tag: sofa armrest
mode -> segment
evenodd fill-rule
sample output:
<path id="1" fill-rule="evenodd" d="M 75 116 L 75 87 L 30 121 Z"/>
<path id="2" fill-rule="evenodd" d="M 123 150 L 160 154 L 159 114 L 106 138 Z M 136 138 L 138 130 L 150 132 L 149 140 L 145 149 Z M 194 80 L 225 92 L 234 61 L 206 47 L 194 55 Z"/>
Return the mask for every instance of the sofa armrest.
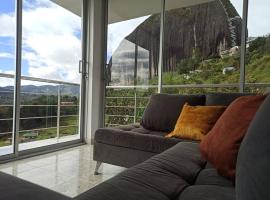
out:
<path id="1" fill-rule="evenodd" d="M 50 190 L 37 185 L 23 180 L 13 176 L 0 172 L 0 200 L 71 200 L 71 198 L 65 196 Z"/>

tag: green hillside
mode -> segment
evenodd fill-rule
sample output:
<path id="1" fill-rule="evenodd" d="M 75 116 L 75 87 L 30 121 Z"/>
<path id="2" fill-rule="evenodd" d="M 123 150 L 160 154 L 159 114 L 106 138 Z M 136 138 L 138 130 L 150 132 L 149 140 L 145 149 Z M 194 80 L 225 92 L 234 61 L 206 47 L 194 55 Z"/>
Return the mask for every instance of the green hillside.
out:
<path id="1" fill-rule="evenodd" d="M 163 73 L 163 85 L 173 85 L 196 84 L 211 84 L 234 83 L 239 83 L 240 67 L 240 54 L 239 52 L 233 55 L 229 55 L 222 58 L 221 57 L 209 58 L 207 60 L 203 60 L 198 53 L 194 49 L 192 58 L 182 60 L 181 62 L 177 64 L 177 72 L 167 72 Z M 144 108 L 149 100 L 145 97 L 149 97 L 152 93 L 157 93 L 156 89 L 136 89 L 137 101 L 134 100 L 135 90 L 131 89 L 118 89 L 120 90 L 107 89 L 106 94 L 107 97 L 119 97 L 117 98 L 107 98 L 106 103 L 107 107 L 105 112 L 106 116 L 105 120 L 107 125 L 112 124 L 128 124 L 134 122 L 134 118 L 130 117 L 134 115 L 134 104 L 137 108 L 136 113 L 136 121 L 139 122 L 143 113 Z M 257 38 L 249 43 L 249 48 L 247 49 L 246 60 L 246 83 L 270 83 L 270 36 L 266 36 Z M 178 88 L 168 88 L 164 87 L 162 93 L 183 94 L 215 92 L 238 92 L 238 88 Z M 259 88 L 246 88 L 246 91 L 261 93 L 265 92 L 265 89 Z M 223 75 L 223 69 L 227 67 L 234 67 L 236 71 L 228 72 Z M 158 85 L 158 78 L 154 78 L 149 81 L 149 85 Z M 113 108 L 110 106 L 121 106 L 117 108 Z M 115 117 L 115 115 L 125 116 L 123 117 Z M 195 73 L 190 73 L 190 72 L 198 71 Z M 130 97 L 128 98 L 122 98 L 120 97 Z M 114 115 L 114 117 L 108 116 L 110 115 Z M 139 80 L 138 83 L 140 85 Z"/>

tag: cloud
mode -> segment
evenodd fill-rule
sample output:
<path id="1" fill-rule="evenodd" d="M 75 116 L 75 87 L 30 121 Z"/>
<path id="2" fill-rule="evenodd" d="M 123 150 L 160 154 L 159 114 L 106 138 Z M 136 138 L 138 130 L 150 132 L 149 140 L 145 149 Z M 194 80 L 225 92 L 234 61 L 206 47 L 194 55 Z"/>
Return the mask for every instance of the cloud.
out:
<path id="1" fill-rule="evenodd" d="M 124 39 L 127 36 L 131 33 L 143 22 L 148 18 L 151 16 L 145 16 L 143 17 L 116 23 L 108 25 L 108 54 L 111 56 L 120 44 Z"/>
<path id="2" fill-rule="evenodd" d="M 15 37 L 15 31 L 16 33 L 15 26 L 15 18 L 14 14 L 4 13 L 5 14 L 0 14 L 0 22 L 1 26 L 0 31 L 0 37 Z"/>
<path id="3" fill-rule="evenodd" d="M 0 58 L 14 58 L 14 55 L 10 53 L 4 52 L 0 52 Z"/>
<path id="4" fill-rule="evenodd" d="M 43 7 L 33 7 L 26 9 L 23 13 L 23 59 L 28 62 L 28 66 L 22 66 L 28 68 L 28 75 L 34 77 L 59 80 L 70 82 L 75 82 L 79 83 L 80 77 L 78 70 L 78 64 L 81 57 L 81 41 L 79 37 L 81 29 L 81 19 L 63 8 L 47 1 L 38 2 Z M 43 4 L 47 2 L 47 6 Z"/>
<path id="5" fill-rule="evenodd" d="M 81 28 L 81 18 L 65 9 L 47 0 L 24 0 L 23 21 L 23 38 L 22 42 L 23 44 L 22 48 L 23 70 L 23 75 L 41 78 L 60 80 L 68 82 L 80 82 L 80 75 L 78 71 L 79 60 L 81 59 L 81 42 L 80 38 Z M 3 41 L 8 42 L 8 38 L 13 38 L 15 35 L 15 18 L 14 14 L 5 13 L 0 15 L 0 21 L 1 27 L 0 32 L 0 36 Z M 5 51 L 0 53 L 0 57 L 5 58 L 13 58 L 13 55 Z"/>
<path id="6" fill-rule="evenodd" d="M 268 35 L 270 33 L 270 29 L 268 23 L 269 23 L 268 20 L 270 17 L 269 6 L 270 8 L 270 1 L 268 0 L 260 0 L 258 1 L 249 1 L 248 28 L 249 36 L 257 37 L 258 36 Z"/>
<path id="7" fill-rule="evenodd" d="M 243 11 L 243 0 L 231 0 L 231 2 L 237 11 L 240 16 L 242 17 Z"/>
<path id="8" fill-rule="evenodd" d="M 2 87 L 14 85 L 14 79 L 12 78 L 6 78 L 0 77 L 0 87 Z M 14 71 L 5 71 L 0 69 L 0 73 L 9 74 L 13 75 L 14 73 Z"/>

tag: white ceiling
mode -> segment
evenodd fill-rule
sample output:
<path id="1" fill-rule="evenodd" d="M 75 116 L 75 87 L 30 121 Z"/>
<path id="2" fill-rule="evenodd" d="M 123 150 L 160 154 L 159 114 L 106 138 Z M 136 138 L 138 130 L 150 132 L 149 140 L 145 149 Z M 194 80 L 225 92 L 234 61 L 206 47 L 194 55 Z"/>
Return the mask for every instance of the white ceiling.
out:
<path id="1" fill-rule="evenodd" d="M 81 16 L 82 6 L 82 0 L 52 0 L 50 1 L 54 2 L 64 8 L 65 8 L 70 11 L 77 15 Z"/>
<path id="2" fill-rule="evenodd" d="M 155 13 L 159 13 L 161 9 L 161 5 L 160 0 L 109 0 L 109 11 L 108 15 L 109 19 L 109 24 L 126 20 L 133 19 L 139 17 L 150 15 Z M 187 7 L 199 4 L 210 2 L 216 0 L 166 0 L 166 10 L 174 9 L 176 8 Z M 82 0 L 51 0 L 54 2 L 63 7 L 80 16 L 81 16 L 81 8 Z"/>
<path id="3" fill-rule="evenodd" d="M 126 20 L 149 15 L 157 13 L 160 13 L 161 9 L 161 0 L 109 0 L 109 11 L 108 15 L 109 19 L 109 23 L 113 23 Z M 166 10 L 174 9 L 176 8 L 187 7 L 208 2 L 215 1 L 213 0 L 166 0 Z"/>

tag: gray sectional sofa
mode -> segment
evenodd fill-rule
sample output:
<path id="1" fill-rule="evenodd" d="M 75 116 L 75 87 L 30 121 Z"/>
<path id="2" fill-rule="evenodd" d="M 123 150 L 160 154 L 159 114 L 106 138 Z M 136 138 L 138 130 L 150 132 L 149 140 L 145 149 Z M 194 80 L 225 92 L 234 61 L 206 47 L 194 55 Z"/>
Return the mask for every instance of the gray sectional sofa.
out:
<path id="1" fill-rule="evenodd" d="M 269 121 L 270 117 L 270 96 L 268 96 L 263 104 L 260 108 L 251 124 L 247 133 L 240 147 L 237 163 L 235 184 L 231 181 L 219 175 L 211 165 L 201 157 L 197 142 L 189 142 L 185 141 L 179 142 L 172 147 L 159 154 L 155 152 L 150 153 L 145 151 L 151 158 L 126 170 L 115 177 L 76 197 L 75 200 L 270 200 L 270 171 L 270 125 Z M 42 199 L 54 200 L 71 199 L 51 191 L 21 180 L 11 176 L 0 173 L 0 200 L 37 200 Z M 226 98 L 220 98 L 221 102 Z M 128 144 L 135 146 L 132 142 Z M 161 137 L 156 135 L 155 137 Z"/>
<path id="2" fill-rule="evenodd" d="M 140 124 L 136 124 L 121 126 L 114 128 L 105 128 L 97 130 L 95 134 L 94 147 L 94 160 L 97 160 L 96 174 L 98 174 L 98 168 L 102 162 L 129 168 L 142 162 L 157 154 L 158 154 L 170 148 L 180 142 L 187 141 L 187 140 L 172 138 L 165 138 L 164 136 L 173 130 L 182 108 L 187 101 L 191 105 L 222 105 L 227 106 L 238 97 L 245 95 L 250 95 L 247 93 L 212 93 L 214 94 L 198 95 L 179 95 L 159 94 L 155 94 L 151 96 L 148 106 L 147 106 Z M 188 141 L 192 143 L 197 141 Z"/>

